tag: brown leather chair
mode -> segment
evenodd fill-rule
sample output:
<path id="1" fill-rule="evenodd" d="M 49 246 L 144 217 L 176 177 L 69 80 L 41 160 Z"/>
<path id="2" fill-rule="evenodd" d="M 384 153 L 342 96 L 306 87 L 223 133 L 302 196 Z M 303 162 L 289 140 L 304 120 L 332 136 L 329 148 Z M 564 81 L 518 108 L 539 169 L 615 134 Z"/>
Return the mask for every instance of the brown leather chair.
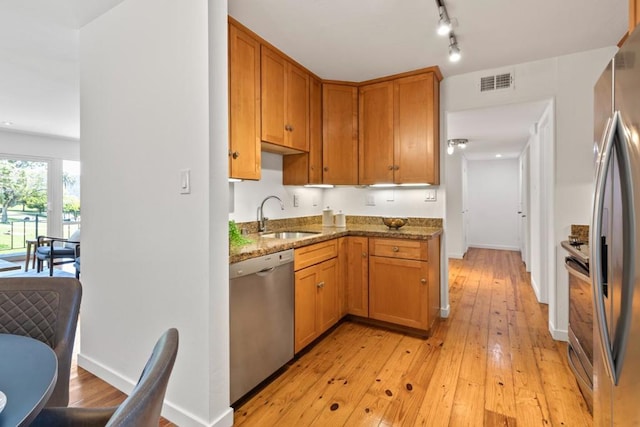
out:
<path id="1" fill-rule="evenodd" d="M 75 426 L 90 427 L 98 426 L 121 427 L 158 427 L 161 411 L 167 386 L 177 353 L 178 347 L 178 330 L 173 328 L 166 331 L 157 342 L 150 357 L 145 366 L 138 382 L 131 393 L 120 406 L 107 408 L 80 408 L 76 407 L 58 408 L 44 408 L 31 425 L 31 427 L 56 427 L 60 426 L 71 427 Z"/>
<path id="2" fill-rule="evenodd" d="M 0 333 L 27 336 L 41 341 L 53 348 L 58 360 L 58 370 L 56 386 L 46 405 L 50 407 L 67 406 L 69 401 L 69 386 L 72 352 L 75 338 L 82 293 L 81 283 L 75 278 L 41 277 L 17 277 L 15 278 L 0 278 Z"/>

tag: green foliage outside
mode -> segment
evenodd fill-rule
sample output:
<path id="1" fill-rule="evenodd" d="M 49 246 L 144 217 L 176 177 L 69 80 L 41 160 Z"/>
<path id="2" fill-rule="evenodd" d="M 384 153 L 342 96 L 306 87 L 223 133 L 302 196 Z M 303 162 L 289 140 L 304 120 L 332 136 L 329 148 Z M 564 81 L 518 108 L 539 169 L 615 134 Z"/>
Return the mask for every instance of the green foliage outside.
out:
<path id="1" fill-rule="evenodd" d="M 37 206 L 38 195 L 42 193 L 46 196 L 46 165 L 43 163 L 26 161 L 2 159 L 0 162 L 0 204 L 2 208 L 2 213 L 0 219 L 0 223 L 8 223 L 8 209 L 21 203 L 27 205 L 27 200 L 32 200 Z"/>

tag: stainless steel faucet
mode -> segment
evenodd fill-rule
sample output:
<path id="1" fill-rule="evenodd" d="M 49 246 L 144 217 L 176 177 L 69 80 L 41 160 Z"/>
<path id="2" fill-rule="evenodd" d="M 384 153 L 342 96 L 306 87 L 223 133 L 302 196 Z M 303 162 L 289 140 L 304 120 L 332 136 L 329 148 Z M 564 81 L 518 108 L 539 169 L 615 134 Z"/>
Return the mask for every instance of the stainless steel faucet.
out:
<path id="1" fill-rule="evenodd" d="M 280 203 L 281 209 L 284 210 L 284 203 L 278 196 L 272 195 L 266 197 L 262 202 L 257 211 L 258 223 L 258 232 L 266 232 L 268 218 L 263 216 L 263 208 L 266 201 L 272 198 L 277 199 Z"/>

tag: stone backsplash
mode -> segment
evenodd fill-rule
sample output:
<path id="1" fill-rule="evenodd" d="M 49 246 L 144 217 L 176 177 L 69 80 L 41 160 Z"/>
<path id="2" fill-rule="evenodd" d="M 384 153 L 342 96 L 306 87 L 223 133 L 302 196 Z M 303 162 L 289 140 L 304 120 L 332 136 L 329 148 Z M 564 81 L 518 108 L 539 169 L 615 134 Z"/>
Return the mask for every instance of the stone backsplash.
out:
<path id="1" fill-rule="evenodd" d="M 292 230 L 298 227 L 304 227 L 312 225 L 322 224 L 322 215 L 312 216 L 291 218 L 279 219 L 271 219 L 267 222 L 269 231 Z M 443 222 L 442 218 L 425 218 L 409 217 L 407 226 L 442 228 Z M 366 224 L 377 225 L 382 224 L 382 217 L 374 216 L 352 216 L 346 215 L 346 221 L 347 225 L 352 224 Z M 244 233 L 249 234 L 253 234 L 258 232 L 258 222 L 256 221 L 237 223 L 239 229 Z"/>
<path id="2" fill-rule="evenodd" d="M 577 236 L 578 239 L 582 242 L 588 243 L 589 241 L 589 225 L 578 225 L 572 224 L 571 227 L 571 235 Z"/>

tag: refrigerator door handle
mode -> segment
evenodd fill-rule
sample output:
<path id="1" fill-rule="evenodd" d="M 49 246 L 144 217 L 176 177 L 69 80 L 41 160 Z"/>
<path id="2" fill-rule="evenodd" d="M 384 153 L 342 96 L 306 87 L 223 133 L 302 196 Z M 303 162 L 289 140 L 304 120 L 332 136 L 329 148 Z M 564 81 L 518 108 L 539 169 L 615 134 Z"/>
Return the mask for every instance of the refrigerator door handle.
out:
<path id="1" fill-rule="evenodd" d="M 615 138 L 618 128 L 621 114 L 616 110 L 612 118 L 608 120 L 604 137 L 603 149 L 597 165 L 596 184 L 592 225 L 593 223 L 591 241 L 595 243 L 591 246 L 594 269 L 591 272 L 595 312 L 598 331 L 604 358 L 604 364 L 608 375 L 615 385 L 618 382 L 611 345 L 604 304 L 603 285 L 606 278 L 603 278 L 601 260 L 603 255 L 602 222 L 602 214 L 604 206 L 605 185 L 614 145 Z"/>

